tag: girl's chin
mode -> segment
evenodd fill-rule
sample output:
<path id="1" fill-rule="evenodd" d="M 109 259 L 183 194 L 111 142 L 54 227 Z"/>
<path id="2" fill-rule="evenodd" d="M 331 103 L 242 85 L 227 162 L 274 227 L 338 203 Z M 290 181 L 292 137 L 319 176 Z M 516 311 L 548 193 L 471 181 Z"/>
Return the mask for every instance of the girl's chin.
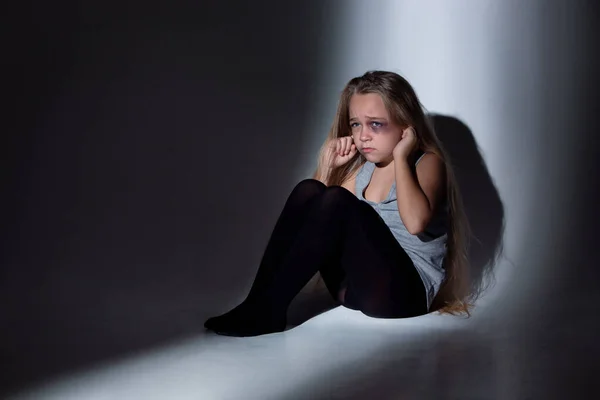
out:
<path id="1" fill-rule="evenodd" d="M 366 157 L 367 158 L 376 158 L 376 155 L 372 152 L 361 152 L 362 156 Z"/>
<path id="2" fill-rule="evenodd" d="M 371 153 L 362 153 L 363 156 L 366 160 L 374 162 L 380 158 L 376 156 Z"/>
<path id="3" fill-rule="evenodd" d="M 386 156 L 381 154 L 367 153 L 361 153 L 363 157 L 367 160 L 371 162 L 376 163 L 382 162 L 391 158 L 392 156 L 390 155 L 386 157 Z"/>
<path id="4" fill-rule="evenodd" d="M 382 156 L 376 157 L 372 157 L 374 156 L 368 157 L 369 156 L 365 157 L 365 160 L 374 164 L 379 167 L 384 167 L 390 165 L 391 162 L 393 162 L 393 157 L 380 157 Z"/>

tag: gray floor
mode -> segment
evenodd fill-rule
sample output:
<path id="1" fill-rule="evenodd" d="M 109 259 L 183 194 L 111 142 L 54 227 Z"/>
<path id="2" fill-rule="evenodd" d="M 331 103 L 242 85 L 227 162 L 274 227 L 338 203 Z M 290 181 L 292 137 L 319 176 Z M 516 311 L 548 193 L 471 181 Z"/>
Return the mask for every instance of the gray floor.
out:
<path id="1" fill-rule="evenodd" d="M 598 357 L 598 346 L 588 347 L 594 337 L 583 330 L 593 315 L 592 311 L 559 316 L 560 308 L 551 325 L 543 318 L 544 312 L 526 316 L 515 311 L 508 300 L 506 309 L 497 306 L 503 302 L 502 296 L 492 295 L 482 299 L 472 318 L 466 319 L 433 314 L 406 320 L 376 320 L 345 308 L 334 308 L 282 333 L 252 338 L 234 338 L 205 333 L 124 359 L 60 378 L 9 399 L 94 399 L 439 399 L 539 399 L 588 398 L 584 394 L 592 389 L 592 376 Z M 513 318 L 502 317 L 507 311 Z"/>

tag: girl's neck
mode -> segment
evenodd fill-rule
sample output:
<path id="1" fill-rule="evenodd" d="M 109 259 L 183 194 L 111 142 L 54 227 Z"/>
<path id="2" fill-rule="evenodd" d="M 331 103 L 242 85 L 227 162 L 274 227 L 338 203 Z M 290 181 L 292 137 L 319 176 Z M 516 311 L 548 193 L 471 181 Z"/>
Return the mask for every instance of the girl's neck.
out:
<path id="1" fill-rule="evenodd" d="M 376 168 L 383 170 L 384 170 L 388 168 L 392 168 L 393 170 L 394 162 L 393 156 L 390 156 L 389 158 L 378 163 L 375 163 Z"/>
<path id="2" fill-rule="evenodd" d="M 382 176 L 391 175 L 395 173 L 394 167 L 395 166 L 393 158 L 392 160 L 375 164 L 375 169 L 377 173 L 378 176 Z"/>

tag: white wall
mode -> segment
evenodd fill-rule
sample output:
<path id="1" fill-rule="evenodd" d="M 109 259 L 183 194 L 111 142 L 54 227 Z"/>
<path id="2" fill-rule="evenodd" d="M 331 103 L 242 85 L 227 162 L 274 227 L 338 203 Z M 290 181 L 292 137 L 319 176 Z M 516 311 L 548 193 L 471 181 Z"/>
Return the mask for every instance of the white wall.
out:
<path id="1" fill-rule="evenodd" d="M 496 286 L 488 291 L 488 297 L 482 300 L 482 305 L 498 296 L 501 300 L 493 303 L 495 308 L 507 306 L 512 298 L 516 305 L 539 288 L 547 276 L 556 275 L 552 240 L 572 218 L 572 214 L 561 212 L 575 183 L 573 178 L 579 171 L 573 157 L 581 141 L 564 134 L 572 126 L 579 86 L 574 84 L 581 75 L 583 64 L 572 62 L 580 54 L 585 9 L 574 4 L 553 6 L 545 1 L 413 0 L 380 0 L 376 1 L 348 1 L 336 3 L 342 11 L 338 40 L 328 49 L 329 59 L 323 74 L 321 87 L 327 106 L 318 108 L 313 130 L 315 140 L 307 145 L 314 151 L 322 141 L 334 114 L 338 94 L 349 79 L 371 69 L 385 69 L 400 73 L 412 83 L 426 108 L 431 112 L 451 116 L 465 124 L 472 133 L 503 205 L 506 222 L 504 237 L 504 257 L 495 268 Z M 476 196 L 471 186 L 465 196 Z"/>

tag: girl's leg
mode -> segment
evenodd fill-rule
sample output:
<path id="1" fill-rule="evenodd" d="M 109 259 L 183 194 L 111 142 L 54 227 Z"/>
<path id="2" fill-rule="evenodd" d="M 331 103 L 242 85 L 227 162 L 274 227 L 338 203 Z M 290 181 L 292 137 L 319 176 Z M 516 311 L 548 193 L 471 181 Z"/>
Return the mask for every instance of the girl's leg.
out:
<path id="1" fill-rule="evenodd" d="M 325 191 L 326 187 L 323 183 L 312 179 L 306 179 L 297 184 L 290 194 L 276 223 L 266 248 L 250 291 L 243 303 L 228 313 L 219 317 L 211 318 L 205 322 L 205 327 L 212 330 L 221 323 L 232 318 L 226 318 L 239 314 L 239 311 L 244 309 L 246 304 L 254 301 L 268 286 L 271 280 L 298 234 L 300 227 L 303 223 L 309 208 L 316 198 Z"/>
<path id="2" fill-rule="evenodd" d="M 348 224 L 348 234 L 345 241 L 340 263 L 346 275 L 343 303 L 346 307 L 361 311 L 368 316 L 379 318 L 404 318 L 417 316 L 427 313 L 426 291 L 420 276 L 410 258 L 399 244 L 385 223 L 370 205 L 361 201 L 352 208 L 353 215 Z"/>
<path id="3" fill-rule="evenodd" d="M 426 310 L 421 306 L 424 300 L 424 290 L 417 273 L 411 263 L 405 266 L 389 262 L 388 258 L 372 252 L 379 250 L 371 242 L 364 251 L 362 241 L 373 232 L 362 232 L 364 228 L 388 229 L 376 213 L 369 213 L 365 207 L 371 207 L 356 198 L 352 193 L 341 187 L 329 187 L 312 203 L 305 216 L 305 220 L 289 250 L 267 286 L 260 295 L 260 302 L 239 312 L 235 315 L 216 324 L 215 329 L 218 333 L 239 336 L 250 336 L 285 330 L 285 315 L 290 302 L 317 271 L 325 272 L 341 265 L 347 275 L 349 291 L 346 296 L 349 306 L 355 305 L 368 315 L 379 314 L 389 316 L 389 310 L 380 310 L 383 298 L 389 301 L 414 302 L 418 305 L 403 305 L 409 312 L 403 311 L 400 316 L 415 315 Z M 399 274 L 388 273 L 386 269 L 395 268 L 405 269 L 409 282 L 403 283 L 399 290 L 408 287 L 409 293 L 391 297 L 389 288 L 385 297 L 369 291 L 384 289 L 387 283 L 381 281 L 382 277 L 392 276 L 397 284 Z M 365 255 L 357 258 L 366 263 L 350 261 L 352 254 L 358 254 L 365 251 Z M 379 223 L 363 223 L 365 218 L 373 220 Z M 388 255 L 390 251 L 386 249 L 380 249 L 383 254 Z M 354 282 L 359 277 L 367 282 Z M 398 306 L 388 307 L 396 312 Z M 400 246 L 394 241 L 393 245 L 396 249 Z M 381 247 L 391 244 L 385 241 Z M 401 262 L 405 262 L 407 258 L 401 258 Z"/>
<path id="4" fill-rule="evenodd" d="M 301 226 L 306 216 L 311 203 L 321 194 L 325 191 L 326 186 L 319 181 L 312 179 L 306 179 L 297 184 L 290 194 L 278 219 L 272 233 L 264 253 L 252 286 L 246 300 L 251 300 L 260 294 L 269 284 L 272 277 L 277 270 L 286 254 L 298 235 Z"/>
<path id="5" fill-rule="evenodd" d="M 328 187 L 314 204 L 307 215 L 307 219 L 278 274 L 273 280 L 273 284 L 265 294 L 275 315 L 286 310 L 291 301 L 316 271 L 321 271 L 322 276 L 335 276 L 344 278 L 344 305 L 372 317 L 387 318 L 411 317 L 427 313 L 426 292 L 420 276 L 410 258 L 399 244 L 383 220 L 370 205 L 357 199 L 355 195 L 342 187 Z M 335 285 L 335 281 L 327 287 Z"/>

